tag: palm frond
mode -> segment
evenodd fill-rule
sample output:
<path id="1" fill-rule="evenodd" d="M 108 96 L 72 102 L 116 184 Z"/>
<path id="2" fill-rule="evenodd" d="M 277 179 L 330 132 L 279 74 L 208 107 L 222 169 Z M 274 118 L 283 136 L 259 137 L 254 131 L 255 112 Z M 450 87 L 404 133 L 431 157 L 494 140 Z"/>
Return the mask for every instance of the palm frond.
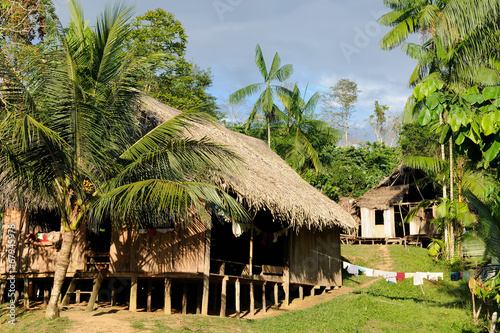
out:
<path id="1" fill-rule="evenodd" d="M 265 83 L 266 82 L 268 81 L 268 77 L 269 75 L 267 71 L 267 67 L 263 56 L 261 48 L 259 44 L 256 45 L 255 54 L 255 62 L 259 71 L 264 79 Z"/>

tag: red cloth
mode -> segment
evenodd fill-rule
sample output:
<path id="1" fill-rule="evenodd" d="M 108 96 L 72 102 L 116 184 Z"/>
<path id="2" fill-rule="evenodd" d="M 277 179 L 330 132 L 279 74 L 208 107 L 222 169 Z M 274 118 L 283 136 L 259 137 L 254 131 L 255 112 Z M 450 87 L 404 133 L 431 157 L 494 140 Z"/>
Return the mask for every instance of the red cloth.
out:
<path id="1" fill-rule="evenodd" d="M 156 229 L 148 229 L 148 234 L 155 235 L 156 235 L 156 231 L 157 233 Z"/>
<path id="2" fill-rule="evenodd" d="M 405 273 L 398 272 L 396 277 L 396 281 L 404 281 L 405 279 Z"/>

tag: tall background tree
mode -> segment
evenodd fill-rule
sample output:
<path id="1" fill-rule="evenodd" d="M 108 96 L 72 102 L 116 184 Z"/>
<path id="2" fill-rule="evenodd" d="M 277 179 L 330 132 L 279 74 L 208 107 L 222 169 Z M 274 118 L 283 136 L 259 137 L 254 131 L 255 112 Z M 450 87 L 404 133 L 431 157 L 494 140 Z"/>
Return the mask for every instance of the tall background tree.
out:
<path id="1" fill-rule="evenodd" d="M 358 88 L 357 83 L 345 78 L 341 78 L 334 86 L 330 87 L 328 91 L 324 93 L 322 100 L 322 115 L 324 120 L 331 125 L 341 130 L 344 134 L 344 146 L 348 147 L 348 134 L 350 126 L 350 121 L 355 111 L 355 104 L 361 92 Z"/>
<path id="2" fill-rule="evenodd" d="M 205 70 L 190 62 L 185 59 L 185 52 L 187 45 L 187 37 L 180 21 L 176 20 L 174 14 L 168 12 L 161 8 L 157 8 L 135 18 L 132 23 L 132 28 L 127 39 L 128 48 L 139 54 L 137 56 L 150 57 L 152 65 L 137 73 L 139 86 L 149 95 L 168 105 L 181 110 L 195 110 L 207 113 L 219 120 L 222 116 L 216 104 L 216 98 L 206 91 L 213 84 L 210 69 Z"/>
<path id="3" fill-rule="evenodd" d="M 283 83 L 293 74 L 293 66 L 289 64 L 281 66 L 281 60 L 277 52 L 268 70 L 259 44 L 257 44 L 255 52 L 255 62 L 259 71 L 263 78 L 264 82 L 249 85 L 236 91 L 229 96 L 229 101 L 236 104 L 247 97 L 260 92 L 260 95 L 254 105 L 246 124 L 246 130 L 248 130 L 258 114 L 263 114 L 267 125 L 267 134 L 268 146 L 271 147 L 271 123 L 276 120 L 281 112 L 276 104 L 278 96 L 283 96 L 290 95 L 290 91 L 282 86 L 271 84 L 276 81 Z"/>
<path id="4" fill-rule="evenodd" d="M 370 115 L 366 121 L 370 124 L 372 130 L 376 137 L 378 142 L 383 143 L 390 147 L 393 147 L 398 137 L 401 127 L 401 118 L 400 116 L 389 113 L 389 107 L 386 105 L 380 105 L 378 101 L 375 101 L 374 114 Z"/>

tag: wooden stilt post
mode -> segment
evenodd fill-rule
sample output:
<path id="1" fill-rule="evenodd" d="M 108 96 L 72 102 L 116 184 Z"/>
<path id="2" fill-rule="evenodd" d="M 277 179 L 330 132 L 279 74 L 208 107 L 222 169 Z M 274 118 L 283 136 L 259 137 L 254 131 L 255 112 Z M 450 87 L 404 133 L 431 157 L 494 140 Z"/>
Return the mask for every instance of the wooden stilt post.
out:
<path id="1" fill-rule="evenodd" d="M 209 293 L 210 271 L 210 254 L 211 234 L 211 230 L 207 230 L 205 234 L 205 246 L 204 271 L 203 286 L 202 307 L 201 311 L 202 315 L 208 315 L 209 297 Z"/>
<path id="2" fill-rule="evenodd" d="M 203 284 L 197 284 L 197 301 L 196 314 L 201 314 L 202 300 L 203 288 Z M 216 303 L 215 301 L 214 303 Z"/>
<path id="3" fill-rule="evenodd" d="M 299 296 L 300 300 L 303 300 L 304 298 L 304 289 L 302 285 L 300 285 L 299 288 Z"/>
<path id="4" fill-rule="evenodd" d="M 101 270 L 98 274 L 97 278 L 95 278 L 93 284 L 93 288 L 89 302 L 86 309 L 87 312 L 90 312 L 94 310 L 94 306 L 97 299 L 98 293 L 103 280 L 103 274 Z"/>
<path id="5" fill-rule="evenodd" d="M 225 275 L 222 281 L 221 294 L 221 304 L 220 315 L 221 317 L 225 317 L 226 313 L 226 294 L 228 277 L 226 276 Z"/>
<path id="6" fill-rule="evenodd" d="M 264 314 L 267 310 L 266 301 L 266 282 L 264 282 L 262 286 L 262 307 Z"/>
<path id="7" fill-rule="evenodd" d="M 236 279 L 235 286 L 235 300 L 236 318 L 239 319 L 240 319 L 240 280 L 238 279 Z"/>
<path id="8" fill-rule="evenodd" d="M 29 309 L 30 308 L 29 293 L 29 280 L 26 276 L 24 279 L 23 300 L 25 309 Z"/>
<path id="9" fill-rule="evenodd" d="M 7 282 L 6 280 L 2 280 L 0 284 L 0 304 L 2 304 L 4 300 L 5 287 L 6 287 Z"/>
<path id="10" fill-rule="evenodd" d="M 80 304 L 81 300 L 81 296 L 80 289 L 78 289 L 77 291 L 76 289 L 75 296 L 75 302 L 77 305 Z"/>
<path id="11" fill-rule="evenodd" d="M 147 306 L 147 312 L 151 312 L 152 293 L 152 279 L 149 279 L 148 282 Z"/>
<path id="12" fill-rule="evenodd" d="M 130 296 L 129 305 L 129 311 L 135 312 L 136 310 L 137 312 L 137 297 L 138 285 L 137 276 L 136 278 L 135 276 L 131 278 Z"/>
<path id="13" fill-rule="evenodd" d="M 169 278 L 165 278 L 164 283 L 164 314 L 169 315 L 171 315 L 171 281 Z"/>
<path id="14" fill-rule="evenodd" d="M 255 308 L 254 291 L 254 287 L 253 282 L 250 282 L 250 315 L 253 316 L 255 315 Z"/>
<path id="15" fill-rule="evenodd" d="M 279 304 L 279 300 L 278 287 L 278 283 L 275 283 L 274 288 L 274 301 L 276 306 L 280 305 Z"/>
<path id="16" fill-rule="evenodd" d="M 187 283 L 184 283 L 183 286 L 182 304 L 182 314 L 185 315 L 187 314 Z"/>
<path id="17" fill-rule="evenodd" d="M 48 304 L 49 300 L 50 286 L 50 282 L 46 281 L 45 283 L 44 281 L 44 302 L 43 304 L 45 308 Z"/>
<path id="18" fill-rule="evenodd" d="M 111 304 L 109 305 L 114 306 L 116 305 L 116 293 L 115 282 L 114 279 L 111 283 Z"/>

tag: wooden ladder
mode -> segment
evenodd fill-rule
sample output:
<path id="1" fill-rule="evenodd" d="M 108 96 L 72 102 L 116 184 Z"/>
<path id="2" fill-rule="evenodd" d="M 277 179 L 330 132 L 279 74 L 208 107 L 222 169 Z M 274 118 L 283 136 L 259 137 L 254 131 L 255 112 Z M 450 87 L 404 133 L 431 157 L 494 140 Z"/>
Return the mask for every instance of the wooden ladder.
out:
<path id="1" fill-rule="evenodd" d="M 80 294 L 91 294 L 90 299 L 87 306 L 86 311 L 93 311 L 95 303 L 97 299 L 97 295 L 98 293 L 104 277 L 103 271 L 85 272 L 85 275 L 81 270 L 77 270 L 74 275 L 72 279 L 64 297 L 61 303 L 61 307 L 69 306 L 70 296 L 72 294 L 76 294 L 76 303 L 78 304 L 80 300 Z M 93 286 L 92 291 L 87 291 L 75 290 L 78 282 L 87 279 L 93 279 Z"/>

